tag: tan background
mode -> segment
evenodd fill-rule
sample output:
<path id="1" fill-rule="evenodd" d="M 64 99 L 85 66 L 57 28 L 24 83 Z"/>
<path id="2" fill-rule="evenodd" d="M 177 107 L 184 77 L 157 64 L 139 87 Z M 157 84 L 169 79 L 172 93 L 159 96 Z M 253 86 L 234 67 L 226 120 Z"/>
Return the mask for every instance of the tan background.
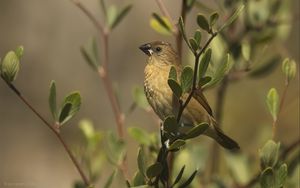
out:
<path id="1" fill-rule="evenodd" d="M 73 146 L 81 142 L 77 125 L 78 121 L 82 118 L 88 118 L 94 121 L 98 129 L 106 130 L 110 129 L 115 130 L 115 124 L 110 106 L 98 75 L 86 65 L 79 51 L 79 47 L 91 37 L 97 35 L 96 30 L 83 13 L 68 0 L 0 0 L 0 56 L 21 44 L 25 47 L 25 53 L 21 63 L 22 68 L 15 84 L 40 112 L 50 120 L 47 101 L 49 84 L 52 79 L 56 81 L 60 100 L 67 93 L 73 90 L 79 90 L 83 98 L 82 110 L 62 131 L 68 143 Z M 3 82 L 0 82 L 0 187 L 11 187 L 60 188 L 71 187 L 71 183 L 79 177 L 62 147 L 50 132 L 16 97 L 6 86 Z M 173 42 L 173 38 L 161 36 L 153 31 L 149 26 L 149 18 L 152 12 L 158 12 L 158 8 L 154 1 L 147 1 L 135 0 L 133 9 L 128 16 L 111 35 L 110 46 L 110 63 L 109 68 L 112 78 L 118 85 L 120 91 L 122 109 L 127 110 L 131 102 L 131 90 L 134 85 L 142 86 L 145 57 L 136 47 L 145 42 L 160 39 Z M 283 77 L 279 68 L 273 74 L 262 80 L 254 80 L 246 79 L 229 87 L 226 103 L 224 125 L 227 132 L 239 141 L 245 152 L 255 152 L 267 138 L 258 139 L 263 129 L 270 131 L 271 119 L 264 102 L 265 96 L 270 87 L 276 87 L 281 93 L 283 86 Z M 287 96 L 286 105 L 279 122 L 278 138 L 285 143 L 291 142 L 299 133 L 299 80 L 292 83 Z M 294 1 L 294 10 L 296 16 L 291 33 L 285 43 L 290 56 L 299 62 L 299 1 Z M 141 110 L 137 110 L 126 120 L 126 126 L 137 125 L 149 130 L 156 131 L 156 125 L 151 118 Z M 131 149 L 128 155 L 131 174 L 135 169 L 136 144 L 132 139 L 127 137 Z M 101 19 L 100 8 L 97 0 L 81 0 Z M 168 0 L 167 4 L 174 17 L 178 15 L 180 3 Z M 214 104 L 215 91 L 208 91 L 210 103 Z M 124 1 L 114 1 L 119 6 L 126 5 Z M 194 17 L 189 14 L 189 21 Z"/>

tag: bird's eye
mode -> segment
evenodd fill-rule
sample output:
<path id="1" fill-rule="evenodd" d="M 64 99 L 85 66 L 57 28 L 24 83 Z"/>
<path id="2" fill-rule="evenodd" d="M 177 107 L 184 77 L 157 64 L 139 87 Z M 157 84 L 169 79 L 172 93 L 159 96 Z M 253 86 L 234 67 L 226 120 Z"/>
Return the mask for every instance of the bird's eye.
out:
<path id="1" fill-rule="evenodd" d="M 160 47 L 156 47 L 156 51 L 159 52 L 163 49 Z"/>

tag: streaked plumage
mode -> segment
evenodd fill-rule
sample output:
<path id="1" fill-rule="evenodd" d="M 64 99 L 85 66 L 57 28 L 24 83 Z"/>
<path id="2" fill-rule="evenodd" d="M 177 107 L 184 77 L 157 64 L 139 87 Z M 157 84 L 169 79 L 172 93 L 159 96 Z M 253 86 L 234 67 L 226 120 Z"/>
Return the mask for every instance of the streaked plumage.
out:
<path id="1" fill-rule="evenodd" d="M 177 103 L 174 97 L 172 92 L 167 83 L 169 72 L 172 65 L 177 69 L 177 75 L 180 76 L 182 69 L 177 53 L 173 49 L 169 43 L 158 41 L 142 45 L 140 48 L 143 52 L 149 56 L 147 62 L 144 73 L 145 73 L 144 88 L 147 99 L 149 103 L 157 115 L 163 120 L 168 116 L 173 114 L 177 115 L 177 109 L 178 111 Z M 212 112 L 204 96 L 201 91 L 196 91 L 194 96 L 191 100 L 188 105 L 185 109 L 182 115 L 182 122 L 196 125 L 202 122 L 206 122 L 210 125 L 208 129 L 205 133 L 207 136 L 211 137 L 224 147 L 228 149 L 238 149 L 239 147 L 237 143 L 230 138 L 224 134 L 216 127 L 216 123 L 212 115 Z M 187 98 L 188 94 L 183 95 L 183 101 Z"/>

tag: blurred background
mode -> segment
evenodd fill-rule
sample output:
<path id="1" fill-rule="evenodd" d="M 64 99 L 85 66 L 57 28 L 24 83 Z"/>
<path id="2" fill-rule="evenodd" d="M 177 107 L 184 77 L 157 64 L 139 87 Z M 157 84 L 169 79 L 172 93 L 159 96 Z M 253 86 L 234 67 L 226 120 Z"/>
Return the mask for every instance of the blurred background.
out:
<path id="1" fill-rule="evenodd" d="M 21 61 L 21 70 L 15 84 L 19 89 L 46 118 L 52 120 L 48 107 L 48 93 L 50 81 L 56 80 L 59 102 L 66 94 L 74 90 L 80 91 L 82 98 L 82 107 L 77 116 L 69 123 L 62 128 L 62 133 L 68 144 L 74 148 L 83 142 L 78 127 L 78 122 L 83 118 L 87 118 L 93 121 L 97 129 L 116 131 L 114 117 L 101 80 L 98 75 L 87 66 L 80 52 L 80 48 L 90 38 L 99 34 L 83 13 L 68 0 L 54 0 L 50 1 L 32 0 L 21 1 L 17 0 L 0 0 L 0 57 L 10 50 L 14 49 L 19 45 L 23 45 L 25 49 L 24 55 Z M 15 95 L 1 80 L 0 85 L 0 187 L 25 187 L 62 188 L 71 187 L 72 183 L 79 177 L 71 162 L 60 144 L 48 129 Z M 137 47 L 143 43 L 156 40 L 163 40 L 174 44 L 173 36 L 162 36 L 149 27 L 149 19 L 153 12 L 159 12 L 157 4 L 153 1 L 146 1 L 134 0 L 132 9 L 128 15 L 112 33 L 109 40 L 110 56 L 109 70 L 113 81 L 118 89 L 122 110 L 127 111 L 132 103 L 132 89 L 136 86 L 142 87 L 146 57 Z M 229 86 L 226 98 L 223 126 L 225 131 L 239 142 L 244 153 L 257 155 L 257 151 L 270 136 L 272 119 L 267 110 L 265 103 L 265 97 L 270 87 L 276 87 L 280 95 L 284 86 L 284 77 L 279 64 L 276 70 L 262 79 L 254 79 L 246 78 Z M 299 137 L 299 73 L 297 77 L 291 84 L 289 88 L 283 110 L 279 118 L 277 140 L 287 144 Z M 290 30 L 281 40 L 283 53 L 296 61 L 298 66 L 299 58 L 299 1 L 291 1 L 291 14 L 293 18 Z M 126 117 L 126 127 L 138 126 L 151 132 L 158 131 L 157 123 L 152 116 L 137 108 L 130 116 Z M 129 171 L 131 175 L 136 169 L 137 143 L 131 138 L 126 135 L 128 146 Z M 83 4 L 87 6 L 100 20 L 103 18 L 98 0 L 82 0 Z M 166 5 L 175 19 L 180 11 L 181 3 L 173 0 L 166 0 Z M 194 30 L 196 24 L 194 18 L 200 9 L 194 9 L 187 17 L 188 32 Z M 209 102 L 215 107 L 216 88 L 206 92 Z M 121 7 L 129 3 L 128 1 L 114 0 L 109 2 Z M 215 1 L 211 1 L 211 7 L 217 7 Z"/>

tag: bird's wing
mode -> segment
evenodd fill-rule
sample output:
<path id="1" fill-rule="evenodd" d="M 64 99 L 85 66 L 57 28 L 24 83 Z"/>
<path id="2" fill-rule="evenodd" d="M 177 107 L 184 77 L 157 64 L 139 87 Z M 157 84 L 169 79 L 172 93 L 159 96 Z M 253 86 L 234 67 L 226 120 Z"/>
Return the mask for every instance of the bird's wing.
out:
<path id="1" fill-rule="evenodd" d="M 197 89 L 194 91 L 193 98 L 201 104 L 208 113 L 209 114 L 212 116 L 213 116 L 213 113 L 211 108 L 209 104 L 208 103 L 208 102 L 201 89 Z"/>

